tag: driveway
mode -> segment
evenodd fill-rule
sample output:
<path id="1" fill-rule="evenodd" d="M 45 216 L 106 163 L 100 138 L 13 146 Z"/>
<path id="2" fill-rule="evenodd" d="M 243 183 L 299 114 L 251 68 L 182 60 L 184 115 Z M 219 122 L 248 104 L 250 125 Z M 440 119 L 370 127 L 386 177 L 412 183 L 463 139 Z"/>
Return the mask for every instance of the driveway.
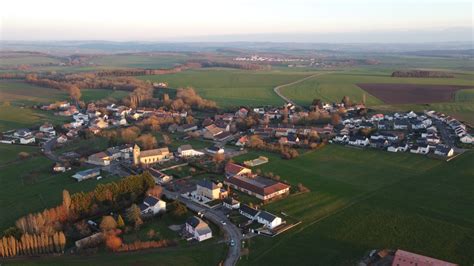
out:
<path id="1" fill-rule="evenodd" d="M 177 200 L 184 204 L 193 211 L 197 212 L 205 210 L 204 217 L 220 227 L 220 229 L 224 231 L 226 241 L 234 240 L 235 244 L 234 246 L 229 246 L 228 253 L 224 263 L 225 266 L 235 266 L 240 257 L 240 250 L 242 239 L 242 234 L 239 228 L 230 222 L 230 221 L 225 214 L 217 210 L 212 209 L 199 205 L 194 202 L 183 197 L 177 193 L 164 189 L 163 192 L 168 198 L 172 198 Z M 221 221 L 225 221 L 226 225 L 222 225 Z"/>

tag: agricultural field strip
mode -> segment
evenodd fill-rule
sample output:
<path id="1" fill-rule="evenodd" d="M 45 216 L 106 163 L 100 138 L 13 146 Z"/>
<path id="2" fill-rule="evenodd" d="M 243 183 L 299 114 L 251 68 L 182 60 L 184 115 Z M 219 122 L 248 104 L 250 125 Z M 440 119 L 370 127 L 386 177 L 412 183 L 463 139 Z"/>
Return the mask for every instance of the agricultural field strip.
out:
<path id="1" fill-rule="evenodd" d="M 280 90 L 281 89 L 285 87 L 294 85 L 304 81 L 310 79 L 314 77 L 320 76 L 324 74 L 328 74 L 333 72 L 328 72 L 326 73 L 317 73 L 303 78 L 299 80 L 294 81 L 290 83 L 285 84 L 276 86 L 273 90 L 276 94 L 284 100 L 284 101 L 292 103 L 294 105 L 296 105 L 292 100 L 285 96 L 284 95 Z"/>
<path id="2" fill-rule="evenodd" d="M 257 261 L 264 256 L 273 249 L 281 244 L 285 242 L 286 238 L 292 237 L 295 234 L 301 233 L 305 229 L 326 219 L 338 214 L 347 209 L 365 200 L 370 198 L 375 195 L 380 191 L 403 182 L 404 181 L 410 178 L 416 177 L 416 173 L 412 175 L 409 175 L 404 178 L 395 181 L 391 183 L 386 184 L 365 193 L 356 196 L 351 199 L 346 205 L 315 220 L 307 224 L 303 224 L 302 226 L 297 227 L 297 231 L 293 231 L 293 234 L 289 234 L 285 235 L 281 238 L 273 245 L 268 249 L 261 253 L 254 259 Z M 307 170 L 303 168 L 294 167 L 301 171 L 312 173 L 312 171 Z M 469 227 L 464 227 L 456 224 L 454 225 L 464 229 Z M 429 169 L 436 168 L 438 166 L 434 166 Z M 446 221 L 440 220 L 446 223 Z M 288 201 L 291 197 L 287 199 Z M 427 207 L 423 209 L 428 209 Z M 435 218 L 429 217 L 433 219 Z M 409 169 L 409 167 L 406 168 Z"/>

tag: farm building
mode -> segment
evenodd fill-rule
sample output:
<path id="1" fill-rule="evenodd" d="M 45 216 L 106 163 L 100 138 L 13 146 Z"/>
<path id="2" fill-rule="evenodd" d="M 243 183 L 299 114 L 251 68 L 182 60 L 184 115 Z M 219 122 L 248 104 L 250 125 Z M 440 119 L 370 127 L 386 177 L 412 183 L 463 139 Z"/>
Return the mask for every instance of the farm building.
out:
<path id="1" fill-rule="evenodd" d="M 400 250 L 400 249 L 396 251 L 394 259 L 392 263 L 392 266 L 411 266 L 415 265 L 422 266 L 453 266 L 457 265 L 455 264 L 440 260 L 417 254 L 402 250 Z"/>
<path id="2" fill-rule="evenodd" d="M 289 194 L 290 186 L 286 184 L 269 179 L 260 177 L 253 177 L 251 178 L 237 175 L 227 179 L 223 181 L 224 183 L 235 189 L 239 190 L 252 196 L 254 196 L 259 199 L 265 201 L 271 200 L 275 198 L 281 197 Z"/>
<path id="3" fill-rule="evenodd" d="M 82 171 L 78 172 L 72 176 L 74 178 L 79 182 L 84 180 L 92 178 L 97 177 L 100 175 L 100 168 L 91 168 L 93 169 L 89 169 Z"/>

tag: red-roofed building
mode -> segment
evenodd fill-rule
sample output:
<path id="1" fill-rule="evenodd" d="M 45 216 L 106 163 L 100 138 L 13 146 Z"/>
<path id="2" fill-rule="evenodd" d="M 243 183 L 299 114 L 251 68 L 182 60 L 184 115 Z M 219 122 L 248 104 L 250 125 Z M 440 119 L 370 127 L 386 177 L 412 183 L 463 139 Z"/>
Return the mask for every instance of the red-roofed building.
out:
<path id="1" fill-rule="evenodd" d="M 225 167 L 225 174 L 227 178 L 230 178 L 237 175 L 251 175 L 252 173 L 251 169 L 245 167 L 234 163 L 228 162 Z"/>
<path id="2" fill-rule="evenodd" d="M 261 200 L 266 201 L 272 200 L 272 199 L 285 196 L 289 194 L 290 186 L 286 184 L 269 179 L 261 177 L 247 177 L 240 175 L 235 176 L 224 180 L 224 184 L 228 185 L 233 188 L 255 197 Z"/>
<path id="3" fill-rule="evenodd" d="M 400 249 L 396 251 L 394 259 L 392 263 L 392 266 L 444 266 L 454 266 L 458 264 L 455 264 L 440 260 L 421 255 L 402 250 L 401 251 Z"/>

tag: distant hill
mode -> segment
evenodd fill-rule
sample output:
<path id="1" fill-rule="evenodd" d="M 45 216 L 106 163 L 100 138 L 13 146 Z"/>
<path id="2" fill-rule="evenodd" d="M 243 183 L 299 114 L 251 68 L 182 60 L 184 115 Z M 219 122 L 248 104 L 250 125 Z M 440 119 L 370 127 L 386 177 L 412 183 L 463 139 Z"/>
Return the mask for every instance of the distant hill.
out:
<path id="1" fill-rule="evenodd" d="M 470 59 L 474 58 L 474 49 L 465 49 L 461 50 L 427 50 L 417 51 L 405 52 L 404 55 L 420 56 L 433 57 L 462 58 L 470 58 Z"/>

